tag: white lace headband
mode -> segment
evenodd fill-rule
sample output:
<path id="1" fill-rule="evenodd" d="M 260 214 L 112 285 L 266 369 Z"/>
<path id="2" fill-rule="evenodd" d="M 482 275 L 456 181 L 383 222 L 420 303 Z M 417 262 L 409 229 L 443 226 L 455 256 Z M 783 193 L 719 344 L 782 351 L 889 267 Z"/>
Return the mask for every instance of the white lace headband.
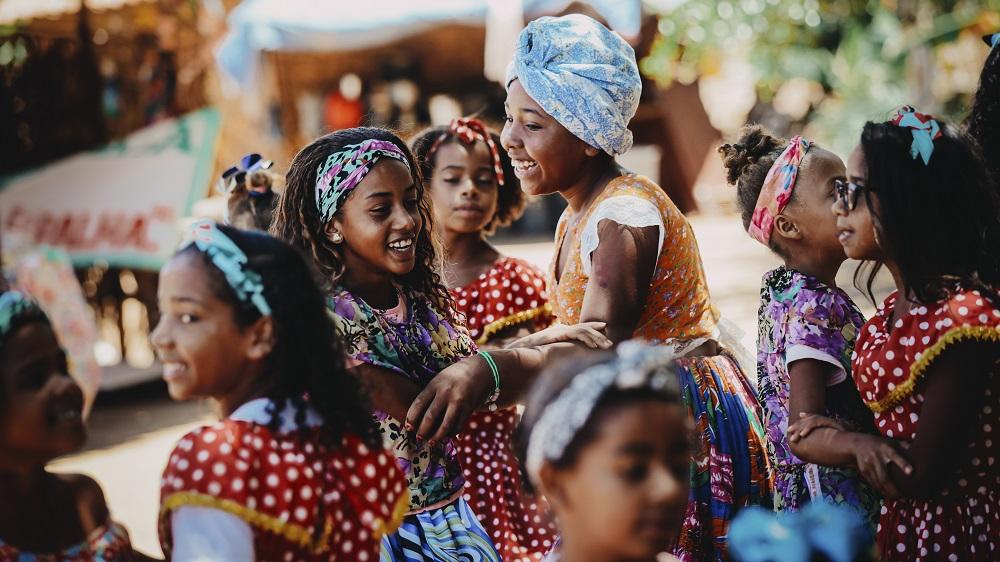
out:
<path id="1" fill-rule="evenodd" d="M 538 485 L 538 474 L 544 461 L 556 461 L 562 458 L 568 445 L 587 422 L 600 398 L 610 389 L 649 389 L 660 392 L 679 394 L 677 378 L 671 367 L 675 355 L 670 349 L 634 341 L 628 341 L 618 345 L 616 359 L 589 368 L 574 377 L 568 386 L 562 390 L 554 400 L 547 405 L 529 435 L 525 464 L 529 477 L 534 484 Z"/>

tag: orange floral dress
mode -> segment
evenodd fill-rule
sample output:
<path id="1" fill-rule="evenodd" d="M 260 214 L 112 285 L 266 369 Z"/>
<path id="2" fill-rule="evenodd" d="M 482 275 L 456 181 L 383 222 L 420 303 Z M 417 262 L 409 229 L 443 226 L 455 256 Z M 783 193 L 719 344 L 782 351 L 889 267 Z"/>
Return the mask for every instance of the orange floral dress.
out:
<path id="1" fill-rule="evenodd" d="M 544 506 L 537 505 L 534 499 L 524 494 L 519 466 L 510 440 L 519 418 L 516 408 L 510 407 L 494 412 L 476 411 L 470 418 L 464 431 L 456 437 L 455 444 L 466 481 L 465 498 L 493 541 L 504 562 L 539 562 L 554 544 L 557 532 Z M 498 333 L 509 327 L 527 325 L 534 331 L 549 327 L 553 319 L 547 293 L 545 275 L 529 263 L 515 258 L 502 257 L 470 284 L 452 290 L 458 311 L 466 317 L 470 334 L 479 346 L 489 345 Z"/>
<path id="2" fill-rule="evenodd" d="M 661 247 L 646 300 L 633 337 L 672 346 L 679 356 L 678 369 L 687 408 L 700 438 L 692 459 L 691 495 L 682 532 L 673 553 L 684 561 L 726 561 L 728 523 L 737 510 L 746 505 L 771 505 L 771 489 L 766 462 L 765 442 L 756 393 L 736 361 L 728 353 L 707 357 L 683 357 L 685 353 L 718 335 L 718 315 L 712 305 L 697 243 L 690 224 L 661 188 L 644 176 L 626 174 L 611 181 L 578 221 L 569 208 L 561 219 L 556 234 L 557 250 L 567 244 L 568 255 L 562 275 L 557 280 L 558 250 L 550 268 L 550 282 L 553 311 L 560 323 L 578 324 L 591 270 L 590 256 L 599 243 L 597 225 L 604 219 L 635 228 L 657 226 Z"/>

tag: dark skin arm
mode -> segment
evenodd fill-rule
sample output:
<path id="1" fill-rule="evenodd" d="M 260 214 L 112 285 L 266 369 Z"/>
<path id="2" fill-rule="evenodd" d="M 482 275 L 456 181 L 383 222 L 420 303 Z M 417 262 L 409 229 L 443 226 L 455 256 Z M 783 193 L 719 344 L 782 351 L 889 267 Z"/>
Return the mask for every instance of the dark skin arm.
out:
<path id="1" fill-rule="evenodd" d="M 622 226 L 606 219 L 599 224 L 600 245 L 592 254 L 592 271 L 581 314 L 581 322 L 595 321 L 605 323 L 605 335 L 615 343 L 631 338 L 638 321 L 655 266 L 658 240 L 657 227 L 634 228 Z M 476 356 L 459 362 L 441 371 L 414 400 L 406 416 L 407 426 L 416 430 L 420 438 L 438 441 L 453 435 L 463 426 L 469 415 L 487 399 L 494 387 L 493 377 L 484 358 Z M 542 368 L 557 357 L 580 348 L 576 343 L 557 343 L 536 347 L 491 351 L 502 378 L 500 406 L 516 403 L 525 392 Z"/>
<path id="2" fill-rule="evenodd" d="M 385 412 L 397 420 L 405 420 L 407 410 L 420 390 L 416 384 L 387 369 L 367 364 L 363 364 L 350 368 L 349 372 L 360 379 L 367 390 L 374 407 Z"/>
<path id="3" fill-rule="evenodd" d="M 802 359 L 792 362 L 789 366 L 790 387 L 789 406 L 789 421 L 799 420 L 802 413 L 823 415 L 825 411 L 826 393 L 826 379 L 835 370 L 834 366 L 826 362 L 814 359 Z M 855 459 L 851 446 L 850 433 L 826 427 L 816 429 L 803 438 L 790 442 L 790 448 L 797 457 L 808 462 L 826 466 L 841 466 L 853 464 Z"/>

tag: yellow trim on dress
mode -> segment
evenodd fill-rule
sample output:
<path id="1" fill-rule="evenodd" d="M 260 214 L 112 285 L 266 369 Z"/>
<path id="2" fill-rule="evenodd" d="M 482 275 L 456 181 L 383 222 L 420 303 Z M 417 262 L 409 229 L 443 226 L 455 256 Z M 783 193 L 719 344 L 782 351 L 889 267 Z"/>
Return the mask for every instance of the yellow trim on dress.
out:
<path id="1" fill-rule="evenodd" d="M 947 346 L 960 340 L 967 339 L 994 342 L 1000 342 L 1000 328 L 996 327 L 974 326 L 963 326 L 948 331 L 922 353 L 920 358 L 911 364 L 909 377 L 886 395 L 882 399 L 866 403 L 873 412 L 880 413 L 888 410 L 910 395 L 934 359 L 938 357 Z"/>
<path id="2" fill-rule="evenodd" d="M 250 508 L 235 501 L 195 492 L 179 492 L 168 496 L 164 501 L 160 511 L 161 518 L 171 511 L 185 505 L 217 509 L 236 516 L 253 526 L 283 537 L 290 542 L 315 554 L 323 553 L 331 548 L 330 540 L 333 529 L 333 522 L 328 517 L 323 534 L 318 540 L 314 542 L 312 532 L 303 526 L 285 521 Z M 377 543 L 386 534 L 394 532 L 402 522 L 409 504 L 409 492 L 401 494 L 394 507 L 390 521 L 386 522 L 379 517 L 372 522 L 372 531 Z"/>
<path id="3" fill-rule="evenodd" d="M 509 327 L 518 325 L 535 319 L 544 314 L 552 315 L 552 308 L 551 304 L 547 302 L 542 306 L 512 314 L 492 322 L 483 327 L 481 336 L 477 339 L 476 344 L 481 345 L 486 344 L 491 336 Z"/>

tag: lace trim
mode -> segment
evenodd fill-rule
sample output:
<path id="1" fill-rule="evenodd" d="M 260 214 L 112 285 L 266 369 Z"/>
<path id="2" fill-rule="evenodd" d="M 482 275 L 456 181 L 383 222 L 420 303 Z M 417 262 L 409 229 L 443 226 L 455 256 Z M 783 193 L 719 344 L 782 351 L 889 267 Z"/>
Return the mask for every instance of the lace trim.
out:
<path id="1" fill-rule="evenodd" d="M 965 326 L 950 330 L 942 336 L 922 354 L 920 358 L 910 365 L 910 376 L 881 399 L 866 403 L 872 411 L 879 413 L 886 411 L 892 408 L 905 398 L 912 394 L 916 386 L 930 365 L 944 350 L 948 345 L 963 340 L 975 340 L 993 342 L 1000 342 L 1000 328 L 979 326 Z"/>
<path id="2" fill-rule="evenodd" d="M 486 344 L 491 336 L 509 327 L 514 326 L 531 321 L 542 315 L 552 315 L 552 307 L 550 303 L 546 303 L 542 306 L 509 315 L 494 321 L 484 326 L 481 335 L 475 343 L 480 346 Z"/>
<path id="3" fill-rule="evenodd" d="M 611 220 L 621 225 L 636 228 L 657 226 L 659 234 L 659 243 L 657 247 L 657 263 L 661 252 L 665 236 L 665 227 L 662 216 L 656 205 L 649 201 L 633 195 L 621 195 L 611 197 L 599 203 L 592 215 L 588 219 L 581 234 L 580 251 L 581 266 L 584 273 L 589 276 L 592 270 L 591 254 L 597 249 L 599 242 L 598 226 L 603 219 Z"/>

